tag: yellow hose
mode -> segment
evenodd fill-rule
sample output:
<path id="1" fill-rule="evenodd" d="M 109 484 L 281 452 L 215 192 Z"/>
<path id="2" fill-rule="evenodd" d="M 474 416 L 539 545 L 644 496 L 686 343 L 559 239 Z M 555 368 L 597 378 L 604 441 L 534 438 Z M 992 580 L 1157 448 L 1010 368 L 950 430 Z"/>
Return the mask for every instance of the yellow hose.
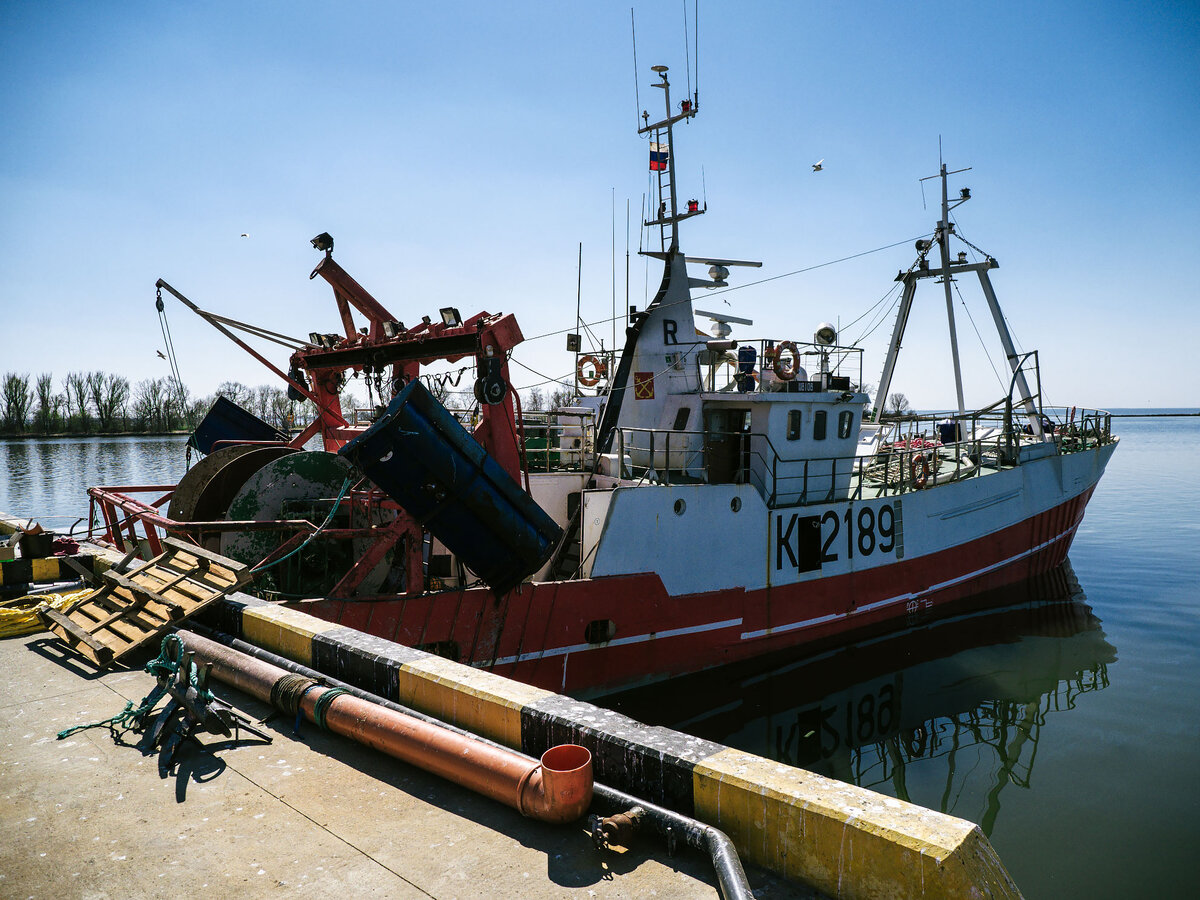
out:
<path id="1" fill-rule="evenodd" d="M 35 633 L 44 630 L 38 612 L 50 608 L 61 610 L 80 598 L 92 592 L 90 588 L 64 593 L 49 593 L 38 595 L 28 595 L 0 603 L 0 638 L 12 637 Z"/>

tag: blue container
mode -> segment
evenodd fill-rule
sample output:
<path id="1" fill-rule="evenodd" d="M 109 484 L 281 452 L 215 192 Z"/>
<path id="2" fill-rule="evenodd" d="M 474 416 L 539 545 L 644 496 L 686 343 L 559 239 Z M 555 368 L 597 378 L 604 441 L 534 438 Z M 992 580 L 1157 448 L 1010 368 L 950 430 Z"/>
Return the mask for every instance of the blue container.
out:
<path id="1" fill-rule="evenodd" d="M 223 396 L 218 396 L 212 407 L 189 438 L 189 443 L 203 454 L 207 455 L 215 449 L 218 442 L 225 446 L 243 442 L 276 442 L 285 443 L 290 439 L 289 435 L 277 429 L 242 407 Z"/>
<path id="2" fill-rule="evenodd" d="M 737 354 L 737 371 L 741 374 L 752 374 L 757 364 L 757 355 L 756 348 L 751 345 L 743 345 L 738 347 Z"/>
<path id="3" fill-rule="evenodd" d="M 952 420 L 938 422 L 937 427 L 940 441 L 944 444 L 958 443 L 961 439 L 961 428 L 960 424 Z"/>
<path id="4" fill-rule="evenodd" d="M 498 594 L 508 591 L 547 562 L 563 531 L 524 491 L 436 399 L 415 379 L 394 398 L 383 416 L 366 431 L 338 451 L 439 540 Z"/>

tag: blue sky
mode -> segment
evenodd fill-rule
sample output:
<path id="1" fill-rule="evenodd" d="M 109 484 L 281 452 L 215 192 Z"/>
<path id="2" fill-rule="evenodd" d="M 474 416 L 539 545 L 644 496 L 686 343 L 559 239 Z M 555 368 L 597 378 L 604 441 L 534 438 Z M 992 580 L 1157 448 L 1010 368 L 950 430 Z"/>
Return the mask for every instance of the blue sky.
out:
<path id="1" fill-rule="evenodd" d="M 338 330 L 329 288 L 306 277 L 319 257 L 307 241 L 322 230 L 335 235 L 335 257 L 402 321 L 445 307 L 515 313 L 528 339 L 572 326 L 578 244 L 582 241 L 584 318 L 607 320 L 613 297 L 613 210 L 616 206 L 617 298 L 624 305 L 625 201 L 633 204 L 631 301 L 639 306 L 658 273 L 636 257 L 638 208 L 647 185 L 645 142 L 637 137 L 629 5 L 613 3 L 25 3 L 0 1 L 0 221 L 8 246 L 0 277 L 0 373 L 107 369 L 136 380 L 167 374 L 152 287 L 160 276 L 205 308 L 290 334 Z M 975 196 L 954 214 L 962 234 L 1001 262 L 992 279 L 1022 349 L 1039 349 L 1048 402 L 1109 407 L 1200 405 L 1198 292 L 1191 267 L 1200 247 L 1200 9 L 1195 3 L 710 3 L 700 3 L 700 116 L 676 136 L 680 192 L 707 199 L 710 211 L 683 231 L 686 253 L 763 260 L 762 270 L 734 270 L 731 285 L 745 284 L 903 241 L 852 261 L 696 300 L 756 321 L 734 336 L 806 339 L 820 321 L 851 322 L 882 298 L 936 219 L 934 183 L 917 180 L 937 172 L 939 137 L 950 168 L 974 167 L 952 183 Z M 926 409 L 953 403 L 941 286 L 926 283 L 919 292 L 894 389 Z M 273 376 L 173 300 L 167 308 L 184 379 L 200 395 L 227 379 L 268 384 Z M 661 111 L 648 66 L 667 63 L 678 99 L 687 85 L 682 2 L 636 5 L 641 106 Z M 969 405 L 990 404 L 1002 392 L 962 306 L 957 307 Z M 548 376 L 571 371 L 561 333 L 520 345 L 515 358 Z M 977 287 L 963 281 L 961 295 L 995 359 L 996 347 Z M 867 382 L 877 381 L 891 316 L 865 341 Z M 542 380 L 514 366 L 518 388 Z"/>

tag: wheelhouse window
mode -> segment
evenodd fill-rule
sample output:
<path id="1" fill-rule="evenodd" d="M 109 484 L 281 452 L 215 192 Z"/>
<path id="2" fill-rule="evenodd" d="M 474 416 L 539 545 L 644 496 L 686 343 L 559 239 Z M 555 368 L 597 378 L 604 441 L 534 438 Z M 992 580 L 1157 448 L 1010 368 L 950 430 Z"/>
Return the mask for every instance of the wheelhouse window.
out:
<path id="1" fill-rule="evenodd" d="M 854 415 L 852 411 L 847 410 L 839 413 L 838 426 L 838 437 L 844 439 L 849 437 L 852 431 Z"/>
<path id="2" fill-rule="evenodd" d="M 802 413 L 800 409 L 793 409 L 788 412 L 786 440 L 793 441 L 800 439 L 802 435 Z"/>
<path id="3" fill-rule="evenodd" d="M 814 440 L 822 440 L 826 439 L 827 427 L 827 412 L 824 410 L 815 410 L 813 418 L 813 436 Z"/>

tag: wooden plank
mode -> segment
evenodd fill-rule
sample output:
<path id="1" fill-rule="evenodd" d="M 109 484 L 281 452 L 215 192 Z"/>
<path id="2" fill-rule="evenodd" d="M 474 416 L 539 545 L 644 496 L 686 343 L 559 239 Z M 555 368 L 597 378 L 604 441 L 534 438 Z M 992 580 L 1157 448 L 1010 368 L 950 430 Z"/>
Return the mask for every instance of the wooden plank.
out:
<path id="1" fill-rule="evenodd" d="M 75 558 L 71 556 L 65 556 L 61 559 L 71 568 L 82 577 L 85 582 L 90 582 L 95 577 L 93 572 L 91 571 Z"/>
<path id="2" fill-rule="evenodd" d="M 113 649 L 99 640 L 79 626 L 70 619 L 53 609 L 45 609 L 40 614 L 51 629 L 72 642 L 83 644 L 92 650 L 98 661 L 106 657 L 105 662 L 113 657 L 114 653 Z"/>
<path id="3" fill-rule="evenodd" d="M 82 597 L 78 599 L 61 611 L 65 615 L 69 616 L 77 609 L 110 592 L 112 587 L 104 587 L 96 590 L 93 590 L 91 594 Z"/>
<path id="4" fill-rule="evenodd" d="M 165 595 L 178 595 L 192 602 L 206 602 L 215 594 L 226 588 L 227 583 L 209 584 L 185 572 L 183 573 L 168 567 L 161 567 L 152 572 L 145 573 L 141 576 L 145 582 L 154 582 L 147 586 Z"/>
<path id="5" fill-rule="evenodd" d="M 249 582 L 253 577 L 248 566 L 228 560 L 206 551 L 207 556 L 201 556 L 193 553 L 189 550 L 180 550 L 166 562 L 176 565 L 186 565 L 192 562 L 205 566 L 205 577 L 214 577 L 223 582 L 228 582 L 235 586 Z M 212 561 L 207 557 L 216 557 L 224 562 Z"/>
<path id="6" fill-rule="evenodd" d="M 183 610 L 180 605 L 145 585 L 134 581 L 120 574 L 109 571 L 104 573 L 103 577 L 127 589 L 135 594 L 141 594 L 150 600 L 154 600 L 171 610 L 173 617 L 183 616 Z M 140 607 L 145 604 L 145 600 L 135 599 L 132 605 Z"/>
<path id="7" fill-rule="evenodd" d="M 163 543 L 175 549 L 200 558 L 205 558 L 210 562 L 232 571 L 245 570 L 248 566 L 194 544 L 189 544 L 168 536 L 163 539 Z"/>

